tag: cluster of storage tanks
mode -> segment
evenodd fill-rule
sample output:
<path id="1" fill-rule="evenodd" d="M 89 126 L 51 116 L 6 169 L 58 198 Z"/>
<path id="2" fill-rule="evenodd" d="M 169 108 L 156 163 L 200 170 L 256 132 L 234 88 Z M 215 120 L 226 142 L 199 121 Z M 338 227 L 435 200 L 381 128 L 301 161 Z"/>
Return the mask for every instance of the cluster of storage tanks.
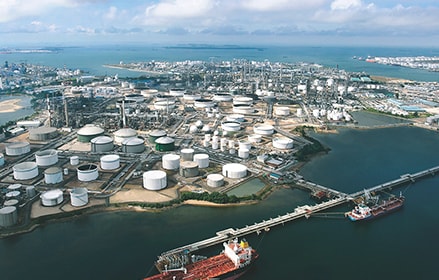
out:
<path id="1" fill-rule="evenodd" d="M 348 122 L 352 120 L 352 119 L 349 113 L 343 110 L 339 110 L 335 109 L 331 110 L 319 109 L 314 109 L 312 112 L 313 116 L 316 118 L 326 117 L 327 120 L 332 121 L 341 121 L 343 120 Z"/>
<path id="2" fill-rule="evenodd" d="M 2 207 L 0 209 L 0 227 L 8 227 L 12 226 L 16 224 L 18 220 L 18 210 L 19 204 L 23 201 L 25 197 L 28 199 L 34 198 L 36 194 L 35 187 L 32 185 L 24 187 L 22 184 L 16 183 L 17 184 L 12 184 L 7 187 L 5 196 L 5 200 Z"/>

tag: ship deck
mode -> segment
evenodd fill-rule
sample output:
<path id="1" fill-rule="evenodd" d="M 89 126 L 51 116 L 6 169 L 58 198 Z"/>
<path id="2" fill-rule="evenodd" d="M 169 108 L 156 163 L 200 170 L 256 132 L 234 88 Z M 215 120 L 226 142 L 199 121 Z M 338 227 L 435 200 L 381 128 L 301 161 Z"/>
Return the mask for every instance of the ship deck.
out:
<path id="1" fill-rule="evenodd" d="M 193 280 L 191 279 L 207 280 L 233 271 L 237 269 L 231 260 L 224 254 L 220 254 L 209 258 L 195 263 L 190 264 L 186 266 L 187 271 L 186 275 L 183 271 L 170 271 L 161 273 L 150 277 L 144 278 L 144 280 Z M 257 253 L 253 251 L 254 257 L 253 259 L 257 257 Z"/>

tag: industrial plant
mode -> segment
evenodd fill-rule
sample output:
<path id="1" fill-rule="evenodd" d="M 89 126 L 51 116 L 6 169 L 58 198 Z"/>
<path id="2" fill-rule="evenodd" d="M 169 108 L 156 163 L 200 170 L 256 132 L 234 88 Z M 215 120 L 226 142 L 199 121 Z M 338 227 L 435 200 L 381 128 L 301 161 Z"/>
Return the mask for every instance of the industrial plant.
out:
<path id="1" fill-rule="evenodd" d="M 254 179 L 275 178 L 278 182 L 297 162 L 297 152 L 312 142 L 294 129 L 305 125 L 325 129 L 330 125 L 350 125 L 355 123 L 349 112 L 363 107 L 356 96 L 363 94 L 368 85 L 363 81 L 353 81 L 350 74 L 338 69 L 328 69 L 312 64 L 287 65 L 278 63 L 235 60 L 228 62 L 187 62 L 183 64 L 162 65 L 167 71 L 141 79 L 123 80 L 116 77 L 94 78 L 76 85 L 65 83 L 60 86 L 38 88 L 46 96 L 39 101 L 40 110 L 39 119 L 16 124 L 24 129 L 19 133 L 8 136 L 0 145 L 0 220 L 0 229 L 11 229 L 24 227 L 34 220 L 41 221 L 49 217 L 63 217 L 80 210 L 134 203 L 160 203 L 179 198 L 180 192 L 209 193 L 217 192 L 225 194 L 244 183 Z M 126 68 L 139 67 L 137 65 L 117 65 Z"/>

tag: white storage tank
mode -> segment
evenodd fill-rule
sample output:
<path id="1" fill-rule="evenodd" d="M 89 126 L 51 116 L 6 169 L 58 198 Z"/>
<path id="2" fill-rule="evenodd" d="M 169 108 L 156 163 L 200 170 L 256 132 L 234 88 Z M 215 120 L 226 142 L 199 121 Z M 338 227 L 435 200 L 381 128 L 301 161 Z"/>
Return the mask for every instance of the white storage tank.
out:
<path id="1" fill-rule="evenodd" d="M 247 176 L 247 167 L 244 165 L 236 163 L 231 163 L 223 165 L 222 170 L 222 175 L 228 178 L 232 178 L 235 179 L 239 178 L 243 178 Z"/>
<path id="2" fill-rule="evenodd" d="M 62 169 L 58 167 L 51 167 L 47 169 L 44 172 L 45 183 L 48 184 L 56 184 L 62 182 L 63 178 L 62 171 Z"/>
<path id="3" fill-rule="evenodd" d="M 13 166 L 13 175 L 15 180 L 27 180 L 32 179 L 38 176 L 39 173 L 37 164 L 34 162 L 23 162 L 17 164 Z"/>
<path id="4" fill-rule="evenodd" d="M 181 157 L 181 160 L 184 161 L 191 161 L 193 160 L 194 150 L 195 149 L 189 148 L 184 148 L 186 149 L 182 149 L 180 153 Z"/>
<path id="5" fill-rule="evenodd" d="M 5 196 L 7 200 L 8 199 L 14 199 L 19 198 L 21 193 L 19 192 L 21 191 L 16 190 L 15 191 L 11 191 L 7 192 Z"/>
<path id="6" fill-rule="evenodd" d="M 75 166 L 79 164 L 79 156 L 71 156 L 70 159 L 70 164 L 73 166 Z"/>
<path id="7" fill-rule="evenodd" d="M 233 98 L 233 105 L 252 105 L 253 103 L 253 98 L 249 97 L 242 96 L 238 96 L 238 97 Z"/>
<path id="8" fill-rule="evenodd" d="M 127 139 L 122 142 L 122 152 L 127 153 L 142 153 L 145 149 L 144 140 L 139 138 L 129 138 L 131 139 Z"/>
<path id="9" fill-rule="evenodd" d="M 251 148 L 251 143 L 249 141 L 245 141 L 241 140 L 239 142 L 239 149 L 245 149 L 250 150 Z"/>
<path id="10" fill-rule="evenodd" d="M 227 122 L 223 122 L 221 125 L 222 130 L 228 132 L 236 132 L 240 130 L 241 128 L 241 124 L 238 122 L 233 122 L 225 121 Z"/>
<path id="11" fill-rule="evenodd" d="M 275 114 L 278 116 L 286 116 L 290 115 L 290 108 L 286 107 L 279 107 L 275 108 Z"/>
<path id="12" fill-rule="evenodd" d="M 179 175 L 183 177 L 188 178 L 195 177 L 199 175 L 198 163 L 197 163 L 193 161 L 184 161 L 186 162 L 182 162 L 180 165 Z"/>
<path id="13" fill-rule="evenodd" d="M 210 155 L 202 153 L 204 154 L 195 154 L 193 157 L 193 161 L 197 163 L 199 168 L 205 168 L 209 167 L 209 156 Z"/>
<path id="14" fill-rule="evenodd" d="M 226 120 L 232 122 L 237 122 L 241 123 L 245 121 L 245 119 L 244 115 L 240 114 L 231 114 L 226 117 Z"/>
<path id="15" fill-rule="evenodd" d="M 11 200 L 6 200 L 3 205 L 4 207 L 11 206 L 18 206 L 19 202 L 19 200 L 15 199 L 9 199 Z"/>
<path id="16" fill-rule="evenodd" d="M 154 103 L 154 107 L 156 110 L 167 111 L 173 110 L 175 107 L 176 106 L 174 101 L 157 101 Z"/>
<path id="17" fill-rule="evenodd" d="M 70 195 L 71 205 L 75 207 L 79 207 L 83 206 L 87 204 L 89 200 L 88 199 L 88 192 L 87 188 L 82 188 L 74 188 L 70 191 Z"/>
<path id="18" fill-rule="evenodd" d="M 199 108 L 210 108 L 214 106 L 214 102 L 212 100 L 208 99 L 201 98 L 194 101 L 194 107 Z"/>
<path id="19" fill-rule="evenodd" d="M 129 128 L 123 128 L 114 132 L 114 140 L 116 144 L 122 144 L 122 143 L 124 140 L 133 138 L 137 137 L 137 131 L 133 129 Z"/>
<path id="20" fill-rule="evenodd" d="M 89 124 L 87 125 L 86 125 L 77 132 L 77 140 L 80 142 L 86 143 L 92 141 L 90 140 L 101 135 L 104 133 L 104 129 L 101 128 L 95 125 Z"/>
<path id="21" fill-rule="evenodd" d="M 110 155 L 105 155 L 100 158 L 100 163 L 102 171 L 103 170 L 111 170 L 118 169 L 120 166 L 120 156 L 118 155 L 112 154 Z"/>
<path id="22" fill-rule="evenodd" d="M 98 166 L 94 164 L 84 164 L 77 167 L 77 177 L 79 181 L 86 182 L 92 181 L 98 178 Z"/>
<path id="23" fill-rule="evenodd" d="M 14 206 L 5 206 L 7 207 L 0 208 L 0 227 L 8 227 L 12 226 L 16 224 L 18 220 L 17 208 Z"/>
<path id="24" fill-rule="evenodd" d="M 215 187 L 220 187 L 224 185 L 224 176 L 220 174 L 209 174 L 207 177 L 207 185 L 210 187 L 217 188 Z"/>
<path id="25" fill-rule="evenodd" d="M 201 98 L 201 95 L 200 94 L 192 93 L 188 93 L 190 94 L 185 93 L 183 97 L 183 99 L 187 102 L 194 102 L 196 100 Z"/>
<path id="26" fill-rule="evenodd" d="M 293 140 L 289 138 L 277 137 L 272 140 L 273 146 L 274 148 L 283 149 L 292 149 L 293 147 Z"/>
<path id="27" fill-rule="evenodd" d="M 61 204 L 63 201 L 63 192 L 59 189 L 52 189 L 54 190 L 47 191 L 41 194 L 40 199 L 41 197 L 41 202 L 43 206 L 55 206 Z"/>
<path id="28" fill-rule="evenodd" d="M 219 142 L 217 141 L 212 141 L 212 148 L 213 150 L 217 150 L 219 147 Z"/>
<path id="29" fill-rule="evenodd" d="M 46 127 L 42 126 L 42 127 L 35 128 L 33 129 L 29 129 L 29 140 L 36 141 L 46 141 L 52 139 L 56 137 L 58 133 L 57 129 L 54 127 Z"/>
<path id="30" fill-rule="evenodd" d="M 93 138 L 91 141 L 91 152 L 108 152 L 113 150 L 114 148 L 113 140 L 111 137 L 107 136 L 100 136 Z"/>
<path id="31" fill-rule="evenodd" d="M 218 93 L 214 95 L 213 100 L 219 102 L 229 102 L 233 100 L 233 99 L 232 95 L 223 93 Z"/>
<path id="32" fill-rule="evenodd" d="M 36 194 L 35 186 L 31 185 L 33 186 L 27 186 L 26 189 L 26 196 L 29 198 L 33 198 Z"/>
<path id="33" fill-rule="evenodd" d="M 5 149 L 6 151 L 6 155 L 11 156 L 19 156 L 30 152 L 30 144 L 27 142 L 15 142 L 11 143 L 7 143 Z"/>
<path id="34" fill-rule="evenodd" d="M 162 156 L 162 168 L 168 170 L 175 170 L 179 169 L 180 165 L 180 156 L 176 154 L 166 154 Z"/>
<path id="35" fill-rule="evenodd" d="M 244 148 L 240 148 L 239 150 L 238 148 L 238 157 L 242 158 L 243 159 L 247 159 L 249 156 L 249 150 Z"/>
<path id="36" fill-rule="evenodd" d="M 3 166 L 5 162 L 4 154 L 2 153 L 0 153 L 0 166 Z"/>
<path id="37" fill-rule="evenodd" d="M 167 177 L 166 172 L 159 170 L 152 170 L 143 173 L 143 186 L 145 189 L 152 190 L 157 191 L 155 190 L 160 190 L 167 187 Z"/>
<path id="38" fill-rule="evenodd" d="M 262 136 L 258 134 L 250 134 L 252 135 L 248 135 L 248 141 L 251 143 L 258 143 L 262 141 Z"/>
<path id="39" fill-rule="evenodd" d="M 53 149 L 51 149 L 47 150 L 37 151 L 35 154 L 36 162 L 38 166 L 44 166 L 42 167 L 53 165 L 57 163 L 58 161 L 58 153 L 57 151 Z"/>
<path id="40" fill-rule="evenodd" d="M 7 189 L 9 191 L 21 191 L 22 187 L 22 184 L 12 184 L 8 186 Z"/>
<path id="41" fill-rule="evenodd" d="M 272 125 L 262 124 L 258 124 L 254 126 L 253 130 L 255 134 L 264 135 L 272 135 L 274 132 L 274 127 Z"/>
<path id="42" fill-rule="evenodd" d="M 235 113 L 240 114 L 251 114 L 255 111 L 253 106 L 252 105 L 238 104 L 237 105 L 233 105 L 232 111 Z"/>

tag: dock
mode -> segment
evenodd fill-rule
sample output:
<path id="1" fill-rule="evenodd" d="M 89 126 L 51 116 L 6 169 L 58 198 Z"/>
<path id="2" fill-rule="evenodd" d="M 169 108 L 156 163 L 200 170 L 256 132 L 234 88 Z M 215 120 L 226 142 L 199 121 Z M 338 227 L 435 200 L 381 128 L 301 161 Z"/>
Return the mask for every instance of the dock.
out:
<path id="1" fill-rule="evenodd" d="M 338 206 L 350 201 L 353 201 L 363 195 L 365 190 L 363 190 L 350 194 L 343 193 L 323 186 L 302 180 L 301 184 L 307 184 L 315 189 L 321 188 L 322 191 L 331 192 L 335 197 L 329 200 L 311 206 L 307 205 L 296 207 L 293 212 L 282 215 L 259 222 L 252 225 L 247 225 L 241 228 L 230 228 L 217 232 L 216 236 L 187 245 L 170 250 L 163 253 L 158 257 L 158 262 L 179 259 L 183 256 L 186 256 L 192 252 L 215 245 L 222 243 L 228 240 L 241 237 L 255 233 L 259 234 L 265 231 L 269 231 L 272 227 L 284 224 L 304 217 L 308 218 L 312 214 Z M 419 179 L 429 176 L 434 176 L 439 170 L 439 165 L 413 174 L 403 174 L 397 179 L 369 188 L 365 191 L 374 192 L 388 190 L 405 184 L 414 182 Z"/>

